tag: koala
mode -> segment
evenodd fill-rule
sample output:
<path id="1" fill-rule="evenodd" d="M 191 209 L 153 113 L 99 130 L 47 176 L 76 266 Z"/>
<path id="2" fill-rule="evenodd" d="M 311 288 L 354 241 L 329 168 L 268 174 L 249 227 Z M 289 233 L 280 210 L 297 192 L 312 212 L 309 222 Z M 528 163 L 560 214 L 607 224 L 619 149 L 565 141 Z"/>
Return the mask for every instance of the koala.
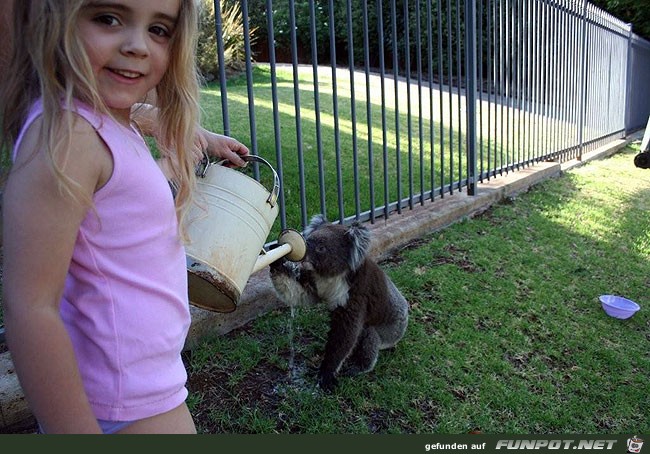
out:
<path id="1" fill-rule="evenodd" d="M 315 215 L 304 232 L 306 243 L 306 254 L 302 262 L 291 262 L 283 258 L 270 265 L 270 276 L 277 295 L 284 303 L 293 306 L 298 305 L 324 303 L 330 311 L 330 324 L 323 358 L 318 375 L 318 384 L 325 391 L 335 390 L 338 373 L 351 376 L 371 371 L 375 366 L 380 350 L 394 347 L 404 336 L 409 319 L 409 303 L 386 274 L 368 255 L 371 240 L 369 230 L 358 221 L 348 227 L 328 222 L 322 215 Z"/>

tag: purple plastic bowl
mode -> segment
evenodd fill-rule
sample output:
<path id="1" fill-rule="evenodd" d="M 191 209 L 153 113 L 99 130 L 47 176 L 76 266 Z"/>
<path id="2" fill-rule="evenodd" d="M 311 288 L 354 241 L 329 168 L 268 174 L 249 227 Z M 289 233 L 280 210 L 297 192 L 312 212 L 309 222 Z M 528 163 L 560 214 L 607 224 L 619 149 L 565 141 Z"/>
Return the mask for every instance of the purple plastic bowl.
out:
<path id="1" fill-rule="evenodd" d="M 619 296 L 613 295 L 602 295 L 599 297 L 603 310 L 610 316 L 619 319 L 627 319 L 634 315 L 641 307 L 635 302 Z"/>

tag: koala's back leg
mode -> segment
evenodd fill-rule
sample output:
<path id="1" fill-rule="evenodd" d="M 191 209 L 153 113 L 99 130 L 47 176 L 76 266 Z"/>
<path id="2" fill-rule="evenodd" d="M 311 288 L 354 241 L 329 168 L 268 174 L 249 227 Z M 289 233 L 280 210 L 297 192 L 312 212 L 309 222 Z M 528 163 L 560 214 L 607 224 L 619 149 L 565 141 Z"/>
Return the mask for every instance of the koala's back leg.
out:
<path id="1" fill-rule="evenodd" d="M 374 327 L 366 327 L 363 330 L 353 351 L 346 361 L 342 373 L 344 375 L 352 376 L 368 372 L 374 369 L 378 357 L 381 340 L 379 335 Z"/>
<path id="2" fill-rule="evenodd" d="M 386 322 L 381 325 L 377 325 L 376 329 L 381 339 L 380 349 L 393 348 L 403 337 L 407 328 L 409 316 L 409 304 L 401 293 L 390 279 L 387 279 L 389 294 L 389 309 L 386 314 L 387 318 Z"/>

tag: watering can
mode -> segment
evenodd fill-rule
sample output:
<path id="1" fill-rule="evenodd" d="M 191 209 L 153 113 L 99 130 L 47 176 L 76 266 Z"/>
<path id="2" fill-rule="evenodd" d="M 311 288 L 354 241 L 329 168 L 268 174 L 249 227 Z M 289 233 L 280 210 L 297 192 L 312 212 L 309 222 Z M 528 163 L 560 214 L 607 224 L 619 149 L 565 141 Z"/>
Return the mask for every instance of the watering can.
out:
<path id="1" fill-rule="evenodd" d="M 225 167 L 222 162 L 204 160 L 197 170 L 198 181 L 195 196 L 196 202 L 188 214 L 189 223 L 187 232 L 190 240 L 186 248 L 189 298 L 191 305 L 216 312 L 231 312 L 236 309 L 247 281 L 252 274 L 283 257 L 293 261 L 302 261 L 306 251 L 305 240 L 298 231 L 291 229 L 283 230 L 278 239 L 278 247 L 267 252 L 263 247 L 279 211 L 277 203 L 280 186 L 278 175 L 271 165 L 260 156 L 248 155 L 241 158 L 249 162 L 254 161 L 265 165 L 273 173 L 273 187 L 270 191 L 259 182 L 243 173 L 241 169 Z"/>

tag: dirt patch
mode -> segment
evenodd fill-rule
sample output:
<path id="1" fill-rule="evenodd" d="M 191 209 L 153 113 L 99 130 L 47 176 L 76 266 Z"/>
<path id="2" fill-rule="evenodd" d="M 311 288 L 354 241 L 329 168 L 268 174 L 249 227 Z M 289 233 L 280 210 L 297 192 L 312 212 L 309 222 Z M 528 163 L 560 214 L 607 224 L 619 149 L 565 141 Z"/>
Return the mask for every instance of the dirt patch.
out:
<path id="1" fill-rule="evenodd" d="M 202 371 L 189 374 L 187 385 L 191 395 L 199 396 L 201 401 L 192 409 L 193 417 L 201 432 L 210 433 L 234 432 L 235 428 L 229 427 L 229 423 L 214 416 L 217 412 L 221 414 L 240 414 L 242 408 L 255 408 L 262 415 L 278 415 L 277 430 L 287 430 L 283 421 L 279 410 L 284 394 L 278 390 L 291 385 L 291 376 L 284 371 L 265 361 L 262 361 L 235 383 L 231 379 L 231 374 L 227 371 Z"/>
<path id="2" fill-rule="evenodd" d="M 274 431 L 281 433 L 302 433 L 283 408 L 288 394 L 306 389 L 316 390 L 316 377 L 321 358 L 318 354 L 313 357 L 305 356 L 298 345 L 311 343 L 315 341 L 312 337 L 296 335 L 292 342 L 293 347 L 275 351 L 276 358 L 273 362 L 263 357 L 249 369 L 244 372 L 231 363 L 228 368 L 220 366 L 218 357 L 212 363 L 198 371 L 188 367 L 188 389 L 190 393 L 190 400 L 194 400 L 192 406 L 192 414 L 197 427 L 201 433 L 254 433 L 254 428 L 243 427 L 237 417 L 225 418 L 224 415 L 241 415 L 249 410 L 254 411 L 263 419 L 269 419 Z M 237 336 L 244 335 L 262 344 L 268 341 L 246 326 L 228 333 L 224 336 Z M 197 363 L 193 360 L 191 350 L 183 353 L 185 364 Z"/>

